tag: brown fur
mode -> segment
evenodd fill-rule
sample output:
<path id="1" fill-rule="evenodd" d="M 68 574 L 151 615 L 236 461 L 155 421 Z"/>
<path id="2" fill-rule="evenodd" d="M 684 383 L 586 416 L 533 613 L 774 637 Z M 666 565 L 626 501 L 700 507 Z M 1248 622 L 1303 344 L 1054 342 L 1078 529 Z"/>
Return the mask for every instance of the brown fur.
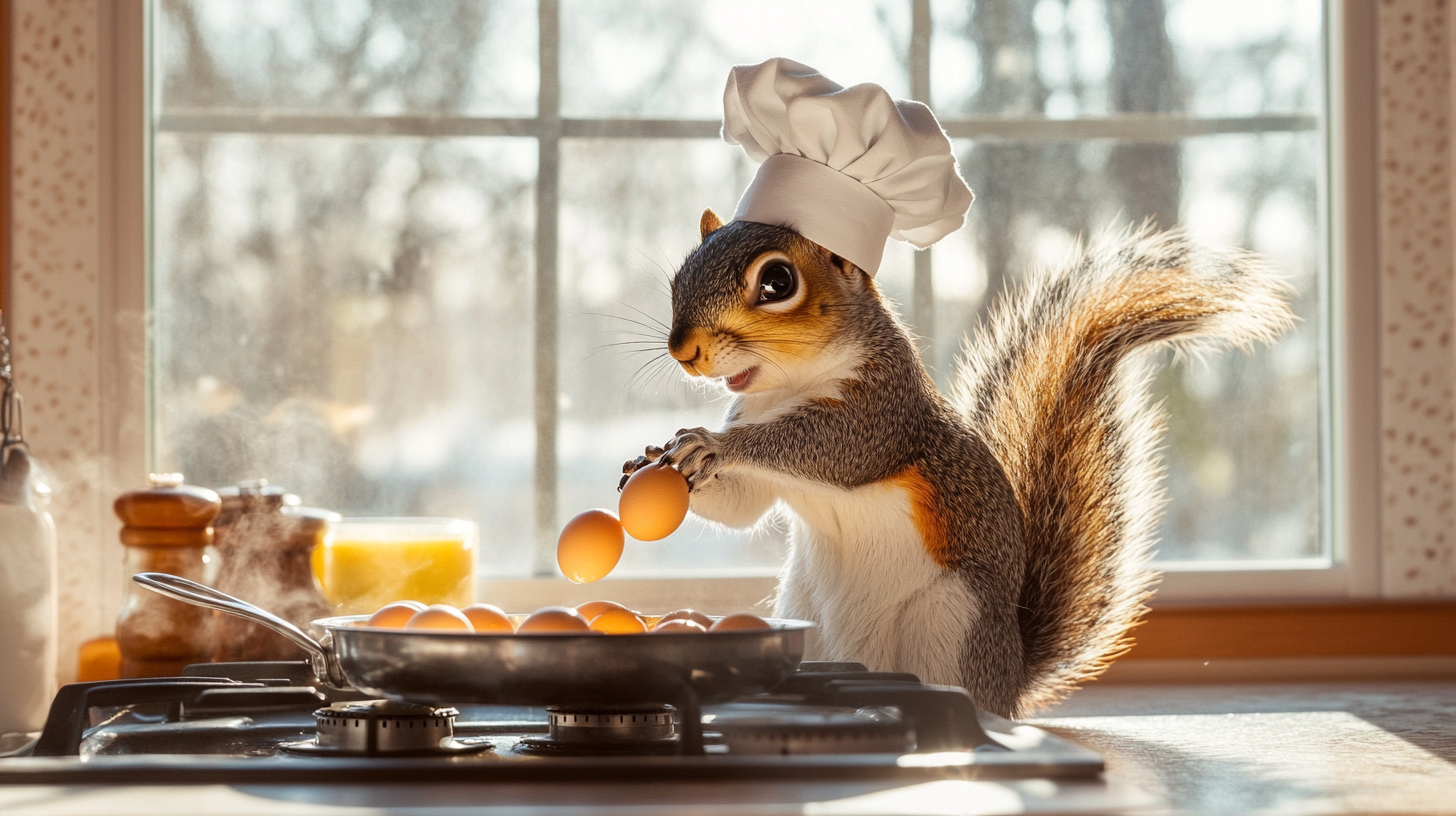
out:
<path id="1" fill-rule="evenodd" d="M 923 547 L 934 562 L 943 569 L 952 569 L 956 561 L 955 550 L 948 527 L 949 520 L 937 493 L 918 466 L 912 465 L 891 479 L 909 495 L 912 509 L 912 520 L 921 538 Z"/>
<path id="2" fill-rule="evenodd" d="M 1197 251 L 1180 231 L 1157 236 L 1145 230 L 1106 241 L 1075 264 L 1037 276 L 1012 297 L 967 350 L 956 395 L 960 406 L 996 455 L 1014 488 L 1025 519 L 1027 566 L 1020 613 L 1026 671 L 1018 712 L 1024 714 L 1051 703 L 1082 682 L 1096 677 L 1132 644 L 1129 636 L 1157 579 L 1145 564 L 1163 502 L 1155 447 L 1162 433 L 1162 413 L 1146 406 L 1147 370 L 1128 355 L 1152 344 L 1210 339 L 1240 346 L 1273 339 L 1292 323 L 1282 286 L 1255 257 L 1242 253 L 1210 254 Z"/>
<path id="3" fill-rule="evenodd" d="M 710 234 L 722 227 L 723 223 L 714 210 L 706 208 L 700 218 L 700 241 L 706 240 Z"/>

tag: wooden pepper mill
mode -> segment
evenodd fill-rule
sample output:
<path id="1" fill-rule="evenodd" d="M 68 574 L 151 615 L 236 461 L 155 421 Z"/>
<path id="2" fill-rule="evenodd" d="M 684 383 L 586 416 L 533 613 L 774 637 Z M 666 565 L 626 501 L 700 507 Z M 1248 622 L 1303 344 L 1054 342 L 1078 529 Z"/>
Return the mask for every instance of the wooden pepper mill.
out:
<path id="1" fill-rule="evenodd" d="M 183 484 L 182 474 L 150 474 L 148 489 L 126 493 L 116 500 L 113 508 L 124 525 L 119 536 L 126 549 L 127 594 L 118 619 L 116 633 L 121 656 L 122 678 L 176 676 L 189 664 L 209 661 L 212 651 L 212 611 L 173 600 L 129 581 L 138 572 L 162 572 L 201 582 L 205 579 L 204 549 L 213 541 L 212 523 L 221 509 L 220 497 L 212 490 Z"/>
<path id="2" fill-rule="evenodd" d="M 316 585 L 312 569 L 313 552 L 326 534 L 330 522 L 340 518 L 329 511 L 297 506 L 297 498 L 261 479 L 221 489 L 222 511 L 215 523 L 216 545 L 221 563 L 215 585 L 218 590 L 258 605 L 307 631 L 311 620 L 332 615 L 332 609 Z M 216 644 L 212 657 L 215 662 L 308 659 L 306 652 L 275 632 L 235 616 L 218 613 L 216 620 Z"/>

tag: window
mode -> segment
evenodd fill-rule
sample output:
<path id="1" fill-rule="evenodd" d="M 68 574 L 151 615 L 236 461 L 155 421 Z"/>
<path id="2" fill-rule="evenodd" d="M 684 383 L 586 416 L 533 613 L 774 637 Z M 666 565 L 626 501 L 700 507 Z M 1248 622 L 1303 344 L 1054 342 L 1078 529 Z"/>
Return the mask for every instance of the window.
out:
<path id="1" fill-rule="evenodd" d="M 555 531 L 575 511 L 614 501 L 619 463 L 684 426 L 715 424 L 723 406 L 651 360 L 669 312 L 662 280 L 695 241 L 697 215 L 705 205 L 729 215 L 756 167 L 718 137 L 721 92 L 728 65 L 789 54 L 845 84 L 874 80 L 896 95 L 930 100 L 978 197 L 967 227 L 926 253 L 891 244 L 879 279 L 924 340 L 927 361 L 944 384 L 961 338 L 1027 266 L 1060 259 L 1081 235 L 1145 218 L 1267 254 L 1295 286 L 1300 326 L 1273 348 L 1162 368 L 1155 389 L 1172 414 L 1166 445 L 1170 496 L 1160 556 L 1176 566 L 1324 567 L 1339 559 L 1330 524 L 1329 242 L 1324 11 L 1320 1 L 1135 0 L 606 2 L 582 0 L 324 3 L 164 0 L 153 8 L 154 459 L 202 484 L 263 476 L 297 491 L 306 502 L 353 514 L 459 515 L 482 523 L 482 569 L 489 575 L 552 574 Z M 783 556 L 779 530 L 729 535 L 692 524 L 665 541 L 631 546 L 620 573 L 772 572 Z"/>

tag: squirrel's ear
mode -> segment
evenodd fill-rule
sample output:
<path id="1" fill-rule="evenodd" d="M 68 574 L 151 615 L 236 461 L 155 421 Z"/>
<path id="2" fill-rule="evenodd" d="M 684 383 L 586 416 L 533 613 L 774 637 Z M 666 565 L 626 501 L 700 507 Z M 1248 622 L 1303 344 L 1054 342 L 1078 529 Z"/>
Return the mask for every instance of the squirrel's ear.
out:
<path id="1" fill-rule="evenodd" d="M 722 227 L 723 223 L 720 218 L 710 207 L 704 210 L 700 219 L 700 240 L 706 240 L 710 234 Z"/>
<path id="2" fill-rule="evenodd" d="M 831 263 L 844 275 L 848 278 L 856 279 L 865 274 L 854 264 L 847 259 L 835 254 L 831 253 Z"/>

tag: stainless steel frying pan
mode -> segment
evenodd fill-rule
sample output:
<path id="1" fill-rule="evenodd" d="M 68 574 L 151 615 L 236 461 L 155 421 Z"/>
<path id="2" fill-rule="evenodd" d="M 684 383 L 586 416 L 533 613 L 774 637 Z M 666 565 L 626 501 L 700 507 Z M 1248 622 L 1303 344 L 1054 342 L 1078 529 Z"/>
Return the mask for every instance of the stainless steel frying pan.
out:
<path id="1" fill-rule="evenodd" d="M 132 580 L 176 600 L 233 614 L 274 630 L 310 653 L 316 677 L 330 686 L 355 689 L 388 698 L 428 704 L 461 704 L 570 705 L 585 708 L 655 703 L 718 702 L 769 689 L 795 670 L 803 655 L 805 634 L 815 624 L 801 620 L 771 619 L 771 630 L 631 635 L 522 634 L 492 635 L 374 628 L 366 626 L 367 616 L 340 616 L 312 621 L 327 632 L 321 643 L 292 624 L 256 606 L 186 579 L 162 573 L 139 573 Z"/>

